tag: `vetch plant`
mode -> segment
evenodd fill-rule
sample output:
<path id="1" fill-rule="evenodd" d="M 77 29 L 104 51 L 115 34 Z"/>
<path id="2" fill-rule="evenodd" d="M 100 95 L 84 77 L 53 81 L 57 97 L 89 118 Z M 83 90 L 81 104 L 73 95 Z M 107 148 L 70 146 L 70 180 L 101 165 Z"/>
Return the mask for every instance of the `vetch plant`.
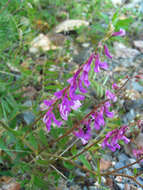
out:
<path id="1" fill-rule="evenodd" d="M 94 71 L 95 73 L 99 73 L 101 68 L 103 70 L 108 70 L 108 64 L 104 61 L 100 61 L 100 56 L 98 52 L 98 49 L 104 52 L 102 52 L 102 53 L 109 58 L 112 58 L 106 44 L 102 45 L 102 42 L 99 42 L 100 46 L 97 48 L 96 52 L 92 53 L 86 63 L 81 66 L 70 79 L 68 79 L 69 86 L 59 91 L 54 94 L 55 98 L 51 100 L 44 100 L 43 104 L 46 108 L 47 106 L 48 111 L 45 115 L 43 120 L 47 127 L 48 131 L 50 131 L 50 128 L 52 121 L 60 127 L 62 123 L 56 120 L 53 111 L 53 105 L 56 105 L 58 108 L 62 119 L 66 121 L 67 120 L 69 115 L 72 110 L 76 110 L 83 104 L 80 102 L 84 101 L 85 97 L 84 94 L 89 92 L 88 91 L 88 87 L 90 86 L 89 75 L 91 69 L 93 63 L 94 67 Z M 108 117 L 110 118 L 114 117 L 114 113 L 110 111 L 109 110 L 111 106 L 110 101 L 116 102 L 117 98 L 116 95 L 108 90 L 106 90 L 106 94 L 105 94 L 109 101 L 105 102 L 98 110 L 93 111 L 84 122 L 85 122 L 86 130 L 84 131 L 80 127 L 78 132 L 74 132 L 73 134 L 82 139 L 83 143 L 88 142 L 87 140 L 89 140 L 91 136 L 91 123 L 94 122 L 94 129 L 99 130 L 101 126 L 105 125 L 104 117 Z M 126 32 L 122 29 L 119 30 L 121 31 L 112 33 L 111 32 L 109 37 L 116 36 L 124 36 Z M 117 84 L 113 84 L 113 88 L 117 88 Z M 80 93 L 80 94 L 75 92 L 77 92 L 78 89 Z M 88 123 L 87 121 L 88 118 Z"/>
<path id="2" fill-rule="evenodd" d="M 115 128 L 114 129 L 110 128 L 108 130 L 108 120 L 114 118 L 115 114 L 113 108 L 113 104 L 117 102 L 120 93 L 127 83 L 132 77 L 127 77 L 125 83 L 120 87 L 115 83 L 112 84 L 112 90 L 106 89 L 104 98 L 98 104 L 94 106 L 92 110 L 81 119 L 77 122 L 62 135 L 61 135 L 51 143 L 51 147 L 55 143 L 56 143 L 63 139 L 69 135 L 73 135 L 80 140 L 85 147 L 83 150 L 75 154 L 69 158 L 53 155 L 53 161 L 55 160 L 54 157 L 57 159 L 62 160 L 71 164 L 74 166 L 78 167 L 84 171 L 93 174 L 100 179 L 101 176 L 113 175 L 114 176 L 121 176 L 116 172 L 123 168 L 113 171 L 104 173 L 100 172 L 92 171 L 86 163 L 87 168 L 75 164 L 73 160 L 79 157 L 96 145 L 98 147 L 94 150 L 98 151 L 97 150 L 109 148 L 113 152 L 121 148 L 120 143 L 121 141 L 126 144 L 130 143 L 130 138 L 126 137 L 126 133 L 130 126 L 122 125 Z M 83 103 L 86 99 L 86 95 L 91 84 L 90 77 L 90 71 L 94 72 L 98 76 L 101 70 L 105 71 L 109 69 L 108 65 L 104 58 L 112 59 L 112 55 L 110 53 L 107 45 L 105 42 L 110 38 L 116 36 L 123 36 L 126 34 L 125 30 L 121 28 L 119 31 L 114 32 L 114 27 L 110 24 L 109 30 L 103 40 L 100 41 L 95 51 L 89 56 L 88 60 L 84 64 L 79 67 L 72 77 L 67 80 L 68 86 L 56 92 L 51 100 L 44 100 L 42 106 L 42 110 L 47 110 L 43 120 L 46 125 L 48 132 L 50 132 L 52 122 L 56 124 L 59 128 L 67 122 L 72 112 L 82 107 Z M 131 179 L 141 186 L 138 182 L 134 176 L 121 175 Z M 60 117 L 58 121 L 55 117 L 55 110 L 58 110 Z M 93 129 L 98 133 L 97 137 L 93 140 Z M 71 148 L 74 144 L 74 143 L 70 146 L 62 153 L 59 155 L 62 155 Z M 133 76 L 133 78 L 142 79 L 141 74 Z M 137 158 L 141 151 L 133 151 Z M 128 165 L 124 167 L 129 167 Z"/>

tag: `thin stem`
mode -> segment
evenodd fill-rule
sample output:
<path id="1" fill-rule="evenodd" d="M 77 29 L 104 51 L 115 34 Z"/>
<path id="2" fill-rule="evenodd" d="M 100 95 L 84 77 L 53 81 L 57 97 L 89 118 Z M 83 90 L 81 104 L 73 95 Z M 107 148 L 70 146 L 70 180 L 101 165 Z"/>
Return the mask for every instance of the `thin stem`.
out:
<path id="1" fill-rule="evenodd" d="M 77 154 L 71 157 L 70 160 L 71 160 L 79 156 L 88 150 L 93 146 L 101 141 L 104 137 L 98 137 L 98 139 L 90 145 L 88 146 L 83 150 Z"/>
<path id="2" fill-rule="evenodd" d="M 142 157 L 134 162 L 124 166 L 120 168 L 116 169 L 112 171 L 106 172 L 105 175 L 112 175 L 112 174 L 126 168 L 132 167 L 130 166 L 134 165 L 139 162 L 143 159 L 143 155 Z"/>
<path id="3" fill-rule="evenodd" d="M 63 135 L 57 138 L 52 144 L 52 146 L 55 142 L 56 143 L 62 139 L 67 136 L 77 128 L 78 128 L 78 126 L 92 114 L 94 113 L 96 109 L 97 109 L 101 106 L 106 102 L 110 100 L 108 99 L 107 99 L 103 101 L 99 104 L 97 105 L 99 106 L 95 106 L 92 110 L 93 111 L 91 111 L 83 118 L 70 129 Z"/>
<path id="4" fill-rule="evenodd" d="M 29 148 L 36 154 L 37 154 L 37 150 L 36 150 L 24 139 L 17 134 L 17 132 L 7 126 L 4 122 L 0 120 L 0 124 L 4 127 L 3 128 L 11 133 L 18 139 L 21 141 Z"/>
<path id="5" fill-rule="evenodd" d="M 135 177 L 136 176 L 131 176 L 124 174 L 122 174 L 114 173 L 110 175 L 115 176 L 120 176 L 131 179 L 132 180 L 141 187 L 143 188 L 143 185 L 138 182 Z"/>
<path id="6" fill-rule="evenodd" d="M 68 180 L 68 178 L 61 172 L 57 169 L 54 165 L 50 164 L 50 167 L 54 169 L 57 173 L 61 175 L 64 180 Z"/>

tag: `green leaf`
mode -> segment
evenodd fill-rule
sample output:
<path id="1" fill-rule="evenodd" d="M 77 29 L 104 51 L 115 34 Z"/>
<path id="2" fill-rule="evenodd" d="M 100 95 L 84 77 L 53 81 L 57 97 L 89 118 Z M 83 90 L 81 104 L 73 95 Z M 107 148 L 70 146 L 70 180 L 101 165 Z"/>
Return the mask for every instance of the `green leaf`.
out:
<path id="1" fill-rule="evenodd" d="M 64 167 L 70 170 L 74 168 L 75 167 L 71 164 L 65 161 L 63 163 Z"/>
<path id="2" fill-rule="evenodd" d="M 131 16 L 130 18 L 122 19 L 123 20 L 118 20 L 115 26 L 115 29 L 118 30 L 121 28 L 123 28 L 127 30 L 128 30 L 128 29 L 130 25 L 133 21 L 133 19 Z"/>
<path id="3" fill-rule="evenodd" d="M 41 142 L 45 145 L 47 144 L 48 140 L 45 133 L 43 129 L 41 129 L 38 131 L 38 135 L 39 137 Z"/>
<path id="4" fill-rule="evenodd" d="M 33 134 L 33 131 L 29 136 L 28 141 L 34 148 L 35 149 L 37 150 L 38 148 L 38 144 L 37 140 Z"/>
<path id="5" fill-rule="evenodd" d="M 100 169 L 100 159 L 97 159 L 97 173 L 98 179 L 98 183 L 101 184 L 101 180 Z"/>
<path id="6" fill-rule="evenodd" d="M 42 165 L 46 165 L 48 168 L 49 162 L 49 160 L 36 160 L 36 163 Z"/>
<path id="7" fill-rule="evenodd" d="M 43 180 L 43 179 L 38 176 L 34 176 L 33 183 L 33 185 L 44 189 L 47 189 L 48 185 L 48 181 Z"/>
<path id="8" fill-rule="evenodd" d="M 77 150 L 76 143 L 71 149 L 71 151 L 72 155 L 76 155 L 78 151 Z"/>
<path id="9" fill-rule="evenodd" d="M 86 159 L 84 155 L 80 155 L 79 158 L 80 160 L 83 164 L 85 166 L 89 169 L 92 169 L 87 159 Z"/>

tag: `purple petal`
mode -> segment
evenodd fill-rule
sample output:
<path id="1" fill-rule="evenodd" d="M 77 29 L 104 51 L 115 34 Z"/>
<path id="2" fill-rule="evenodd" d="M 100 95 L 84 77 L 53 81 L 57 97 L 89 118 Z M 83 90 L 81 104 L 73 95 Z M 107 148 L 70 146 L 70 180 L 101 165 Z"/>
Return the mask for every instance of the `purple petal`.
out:
<path id="1" fill-rule="evenodd" d="M 52 114 L 52 118 L 54 123 L 58 126 L 60 127 L 61 126 L 63 122 L 61 121 L 56 120 L 55 116 L 56 115 Z"/>
<path id="2" fill-rule="evenodd" d="M 54 93 L 55 96 L 59 99 L 63 96 L 66 88 L 63 89 L 59 91 Z"/>
<path id="3" fill-rule="evenodd" d="M 115 32 L 111 35 L 114 36 L 125 36 L 126 35 L 126 31 L 125 30 L 121 28 L 118 32 Z"/>
<path id="4" fill-rule="evenodd" d="M 74 87 L 70 87 L 69 91 L 69 95 L 72 100 L 81 100 L 81 101 L 85 99 L 85 96 L 79 94 L 75 94 L 76 89 Z"/>
<path id="5" fill-rule="evenodd" d="M 130 141 L 130 139 L 129 139 L 125 136 L 123 136 L 122 139 L 127 145 Z"/>
<path id="6" fill-rule="evenodd" d="M 79 100 L 77 100 L 73 102 L 74 104 L 74 105 L 70 107 L 74 110 L 76 110 L 82 105 Z"/>
<path id="7" fill-rule="evenodd" d="M 113 85 L 112 83 L 112 89 L 116 89 L 114 90 L 118 89 L 119 89 L 119 88 L 115 82 Z"/>
<path id="8" fill-rule="evenodd" d="M 82 80 L 83 81 L 85 86 L 88 87 L 89 87 L 90 83 L 90 81 L 88 79 L 88 73 L 85 71 L 84 70 L 80 78 L 80 80 Z"/>
<path id="9" fill-rule="evenodd" d="M 80 92 L 85 93 L 89 92 L 84 88 L 83 88 L 82 84 L 82 80 L 79 79 L 78 84 Z"/>
<path id="10" fill-rule="evenodd" d="M 51 122 L 52 122 L 51 118 L 49 118 L 46 123 L 46 127 L 48 131 L 48 133 L 51 129 Z"/>
<path id="11" fill-rule="evenodd" d="M 114 116 L 114 112 L 110 112 L 107 108 L 105 111 L 106 116 L 110 118 L 113 118 Z"/>
<path id="12" fill-rule="evenodd" d="M 114 102 L 118 101 L 117 100 L 117 97 L 114 95 L 116 94 L 114 94 L 108 90 L 106 90 L 106 94 L 107 98 L 108 98 Z"/>
<path id="13" fill-rule="evenodd" d="M 83 71 L 89 72 L 90 70 L 90 66 L 92 62 L 94 57 L 94 52 L 89 58 L 87 62 L 83 67 Z"/>
<path id="14" fill-rule="evenodd" d="M 99 54 L 98 53 L 95 57 L 95 64 L 94 71 L 98 73 L 99 71 L 99 66 L 100 62 L 99 58 Z"/>
<path id="15" fill-rule="evenodd" d="M 108 66 L 107 62 L 100 62 L 99 66 L 101 66 L 99 67 L 103 69 L 106 70 L 108 69 Z"/>
<path id="16" fill-rule="evenodd" d="M 104 46 L 104 52 L 107 57 L 112 58 L 112 56 L 111 56 L 107 46 L 105 44 Z"/>

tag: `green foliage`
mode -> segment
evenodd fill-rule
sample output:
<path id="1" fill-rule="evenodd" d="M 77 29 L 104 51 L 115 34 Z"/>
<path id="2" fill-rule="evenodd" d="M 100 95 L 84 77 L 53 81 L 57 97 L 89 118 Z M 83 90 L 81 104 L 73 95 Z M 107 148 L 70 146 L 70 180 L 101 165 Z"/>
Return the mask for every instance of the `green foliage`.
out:
<path id="1" fill-rule="evenodd" d="M 58 170 L 69 171 L 69 178 L 73 178 L 72 168 L 74 167 L 69 160 L 61 160 L 59 164 L 58 156 L 69 148 L 64 154 L 68 158 L 77 154 L 79 150 L 77 145 L 70 146 L 73 142 L 72 135 L 67 136 L 54 145 L 54 141 L 75 125 L 84 115 L 89 107 L 93 104 L 91 96 L 88 96 L 82 108 L 77 111 L 73 111 L 62 127 L 58 128 L 53 125 L 50 134 L 46 131 L 45 127 L 42 121 L 42 116 L 39 106 L 43 99 L 51 98 L 54 92 L 63 88 L 67 85 L 67 79 L 71 77 L 76 67 L 68 65 L 66 60 L 68 56 L 71 58 L 73 53 L 73 48 L 71 45 L 74 39 L 68 39 L 63 47 L 59 50 L 51 50 L 47 52 L 39 52 L 39 55 L 33 55 L 29 53 L 30 42 L 40 33 L 46 33 L 51 32 L 56 25 L 62 21 L 68 19 L 82 19 L 90 22 L 89 27 L 82 27 L 76 30 L 76 34 L 73 38 L 77 36 L 83 36 L 87 39 L 96 47 L 98 41 L 102 39 L 107 29 L 107 25 L 111 22 L 111 15 L 108 13 L 111 11 L 115 13 L 112 20 L 115 30 L 122 28 L 129 30 L 129 26 L 133 21 L 133 16 L 128 16 L 123 20 L 119 18 L 120 14 L 118 10 L 115 12 L 114 8 L 109 0 L 78 0 L 69 1 L 65 0 L 29 0 L 25 1 L 15 0 L 10 1 L 2 0 L 0 2 L 0 82 L 0 147 L 0 164 L 5 171 L 1 170 L 0 175 L 5 176 L 14 176 L 23 188 L 37 190 L 54 188 L 58 183 L 60 176 Z M 99 80 L 91 72 L 91 87 L 96 93 L 96 101 L 104 98 L 108 77 L 103 75 Z M 119 118 L 107 120 L 107 128 L 106 132 L 119 126 L 121 122 Z M 28 125 L 23 116 L 26 111 L 31 112 L 35 115 L 36 122 Z M 85 155 L 81 155 L 77 158 L 87 169 L 92 170 L 91 166 Z M 94 157 L 98 159 L 97 168 L 99 183 L 101 180 L 99 163 L 100 155 L 95 153 Z M 25 102 L 30 100 L 32 102 L 30 106 L 25 105 Z M 54 110 L 57 120 L 59 117 L 58 110 Z M 51 166 L 52 163 L 57 170 L 54 170 Z M 99 149 L 98 143 L 94 148 Z M 99 153 L 102 153 L 102 149 Z"/>

